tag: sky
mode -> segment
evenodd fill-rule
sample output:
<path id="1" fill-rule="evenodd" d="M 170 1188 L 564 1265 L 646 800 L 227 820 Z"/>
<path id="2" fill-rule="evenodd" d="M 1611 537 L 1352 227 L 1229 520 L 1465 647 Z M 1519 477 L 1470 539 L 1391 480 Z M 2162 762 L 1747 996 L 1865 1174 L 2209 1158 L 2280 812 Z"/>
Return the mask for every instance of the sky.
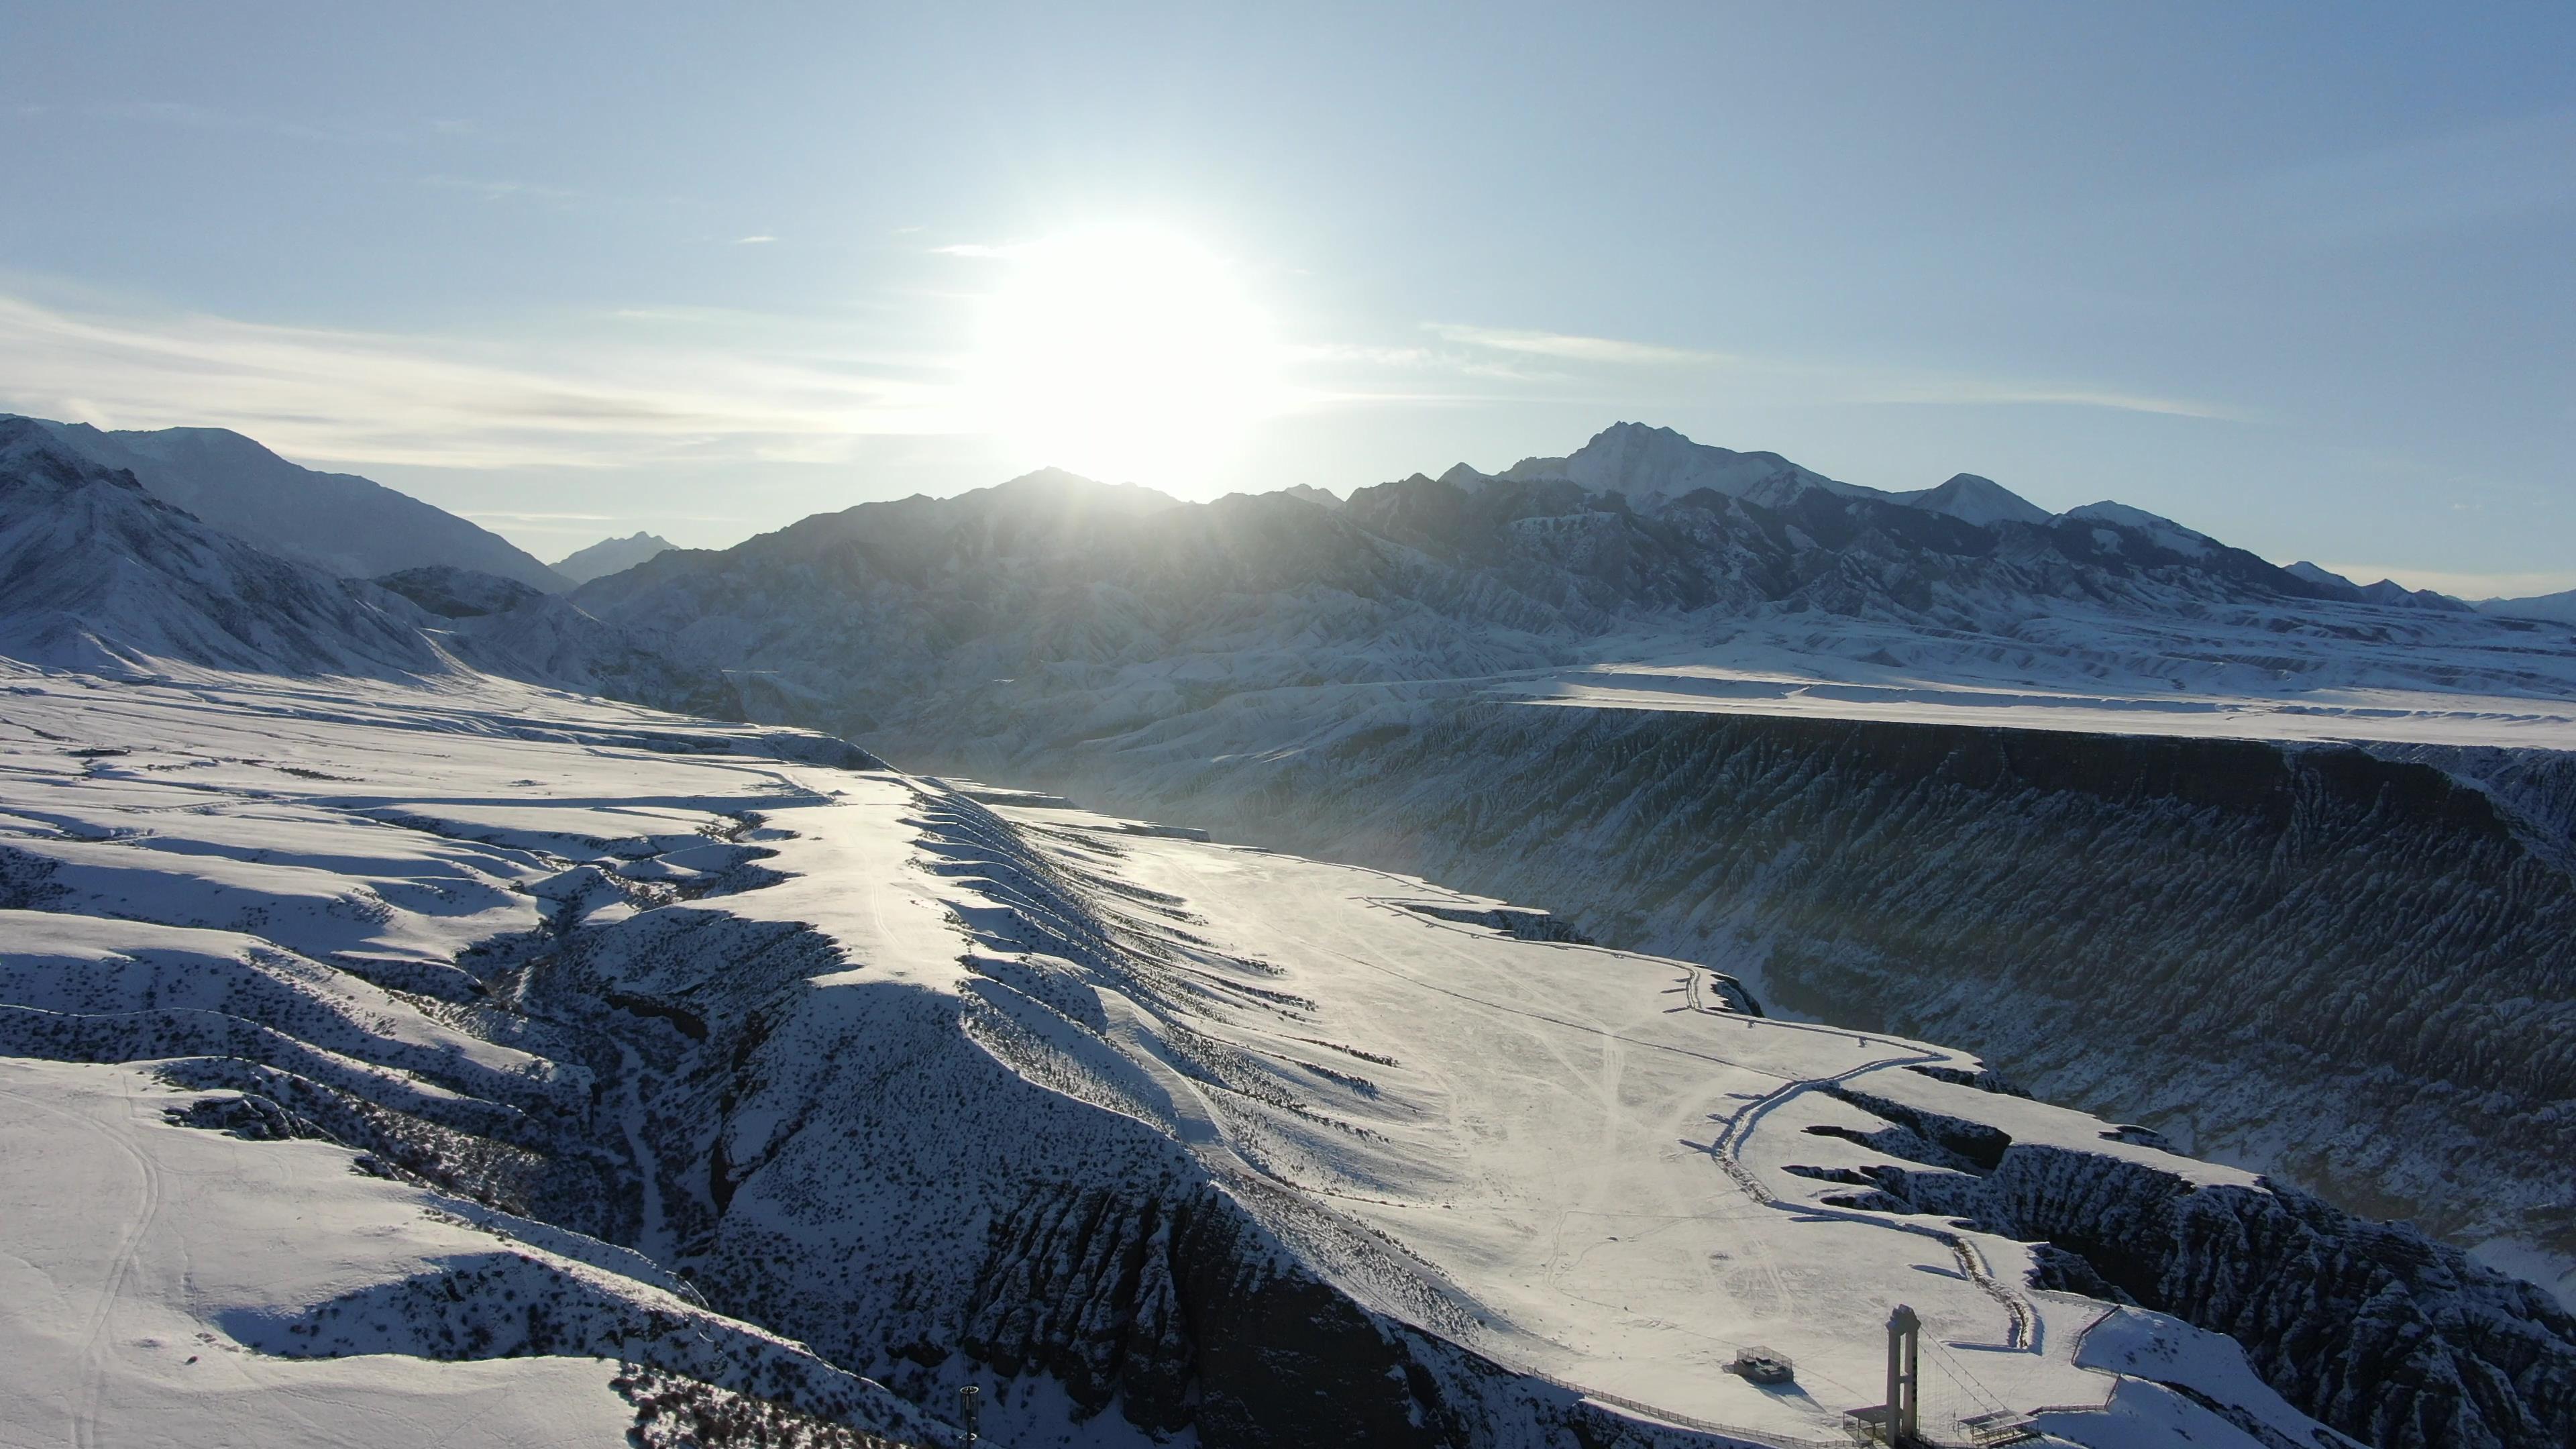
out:
<path id="1" fill-rule="evenodd" d="M 546 559 L 638 527 L 706 547 L 870 499 L 978 488 L 1050 462 L 1195 498 L 1304 483 L 1334 489 L 1568 451 L 1612 421 L 1640 420 L 1887 489 L 1982 473 L 2053 509 L 2116 497 L 2263 554 L 2482 597 L 2576 586 L 2576 6 L 1687 6 L 131 5 L 0 6 L 0 408 L 115 427 L 229 425 L 311 465 L 363 473 L 491 526 Z"/>

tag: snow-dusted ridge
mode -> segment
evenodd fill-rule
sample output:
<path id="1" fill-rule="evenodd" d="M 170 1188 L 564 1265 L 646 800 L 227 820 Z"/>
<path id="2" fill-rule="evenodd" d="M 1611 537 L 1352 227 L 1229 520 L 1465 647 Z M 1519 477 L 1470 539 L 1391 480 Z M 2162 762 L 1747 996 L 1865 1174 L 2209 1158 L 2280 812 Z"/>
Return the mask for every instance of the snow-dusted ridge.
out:
<path id="1" fill-rule="evenodd" d="M 446 680 L 478 671 L 706 714 L 740 718 L 742 700 L 720 669 L 677 666 L 624 631 L 525 581 L 441 563 L 406 568 L 371 584 L 292 560 L 216 528 L 145 488 L 132 471 L 105 466 L 63 440 L 63 429 L 24 418 L 0 416 L 0 648 L 23 660 L 144 677 L 205 670 Z"/>
<path id="2" fill-rule="evenodd" d="M 2121 1443 L 2183 1425 L 2217 1443 L 2335 1443 L 2250 1376 L 2229 1342 L 2107 1299 L 2246 1268 L 2229 1301 L 2296 1322 L 2312 1268 L 2174 1251 L 2146 1203 L 2216 1221 L 2288 1211 L 2331 1259 L 2355 1228 L 2335 1214 L 2080 1115 L 1995 1091 L 1975 1060 L 1914 1041 L 1756 1016 L 1742 987 L 1687 963 L 1603 949 L 1429 883 L 1159 833 L 1050 800 L 902 775 L 812 737 L 677 718 L 490 681 L 439 689 L 366 682 L 124 683 L 10 667 L 0 749 L 0 877 L 11 1160 L 61 1162 L 65 1174 L 14 1174 L 0 1213 L 65 1309 L 6 1318 L 23 1413 L 118 1441 L 203 1412 L 268 1443 L 341 1442 L 358 1407 L 340 1355 L 392 1354 L 370 1377 L 425 1425 L 506 1409 L 558 1441 L 615 1436 L 640 1382 L 689 1384 L 925 1444 L 948 1434 L 850 1372 L 940 1409 L 956 1382 L 985 1383 L 994 1443 L 1830 1442 L 1845 1410 L 1873 1401 L 1884 1316 L 1901 1299 L 1925 1315 L 1928 1427 L 2035 1410 L 2067 1442 Z M 2355 1388 L 2383 1443 L 2516 1443 L 2513 1415 L 2558 1413 L 2544 1377 L 2499 1397 L 2470 1341 L 2426 1327 L 2459 1311 L 2555 1354 L 2537 1294 L 2400 1233 L 2416 1260 L 2356 1258 L 2335 1271 L 2430 1297 L 2388 1331 L 2457 1390 Z M 2092 1182 L 2123 1182 L 2128 1226 L 2079 1257 L 1963 1221 L 1962 1210 L 2080 1243 L 2111 1230 L 2084 1205 Z M 1800 1386 L 1773 1393 L 1716 1370 L 1748 1342 L 1791 1353 Z M 231 1253 L 224 1275 L 178 1270 Z"/>
<path id="3" fill-rule="evenodd" d="M 561 590 L 573 583 L 498 535 L 462 518 L 359 476 L 303 469 L 235 431 L 203 427 L 108 431 L 88 425 L 25 420 L 41 428 L 58 444 L 107 469 L 133 472 L 147 491 L 246 543 L 334 576 L 369 577 L 409 568 L 440 565 L 496 574 L 545 590 Z M 0 413 L 0 424 L 23 420 Z"/>

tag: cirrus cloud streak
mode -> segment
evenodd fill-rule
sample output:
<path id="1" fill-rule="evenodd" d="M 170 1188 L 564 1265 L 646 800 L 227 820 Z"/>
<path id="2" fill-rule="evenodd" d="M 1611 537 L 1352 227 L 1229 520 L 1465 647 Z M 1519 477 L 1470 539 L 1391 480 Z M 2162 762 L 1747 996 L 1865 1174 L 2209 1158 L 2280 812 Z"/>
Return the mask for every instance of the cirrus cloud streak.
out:
<path id="1" fill-rule="evenodd" d="M 0 294 L 0 406 L 111 427 L 227 425 L 299 458 L 348 464 L 396 463 L 446 467 L 611 466 L 675 457 L 818 461 L 839 457 L 853 437 L 955 432 L 953 387 L 938 359 L 908 364 L 787 349 L 774 353 L 655 341 L 514 347 L 446 338 L 266 324 L 199 314 L 149 316 L 76 310 Z"/>

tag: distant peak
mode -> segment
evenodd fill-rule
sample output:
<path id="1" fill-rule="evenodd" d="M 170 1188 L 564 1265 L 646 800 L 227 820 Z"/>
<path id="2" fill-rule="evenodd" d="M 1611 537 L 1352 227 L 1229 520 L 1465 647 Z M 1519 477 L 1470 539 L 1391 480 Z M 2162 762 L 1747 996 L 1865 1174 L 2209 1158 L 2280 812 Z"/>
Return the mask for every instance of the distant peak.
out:
<path id="1" fill-rule="evenodd" d="M 1179 500 L 1158 490 L 1134 483 L 1107 483 L 1049 465 L 987 489 L 977 490 L 964 496 L 988 495 L 998 501 L 1047 499 L 1055 503 L 1136 512 L 1179 506 Z"/>
<path id="2" fill-rule="evenodd" d="M 2284 572 L 2311 584 L 2334 586 L 2350 589 L 2359 587 L 2355 582 L 2347 577 L 2308 560 L 2300 560 L 2285 567 Z"/>
<path id="3" fill-rule="evenodd" d="M 1300 483 L 1287 486 L 1279 491 L 1289 496 L 1302 499 L 1327 508 L 1339 508 L 1344 506 L 1344 499 L 1331 491 L 1314 485 Z"/>
<path id="4" fill-rule="evenodd" d="M 2052 514 L 1984 476 L 1961 472 L 1934 488 L 1919 492 L 1895 495 L 1895 501 L 1928 511 L 1941 512 L 1982 528 L 2005 522 L 2029 524 L 2047 523 Z"/>

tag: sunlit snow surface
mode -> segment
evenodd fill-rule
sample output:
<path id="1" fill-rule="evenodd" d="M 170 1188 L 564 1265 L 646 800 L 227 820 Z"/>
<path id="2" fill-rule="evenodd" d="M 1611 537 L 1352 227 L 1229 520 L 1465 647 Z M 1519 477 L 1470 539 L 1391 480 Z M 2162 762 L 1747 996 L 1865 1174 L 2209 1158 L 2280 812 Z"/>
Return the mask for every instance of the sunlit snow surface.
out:
<path id="1" fill-rule="evenodd" d="M 940 1072 L 996 1065 L 1019 1097 L 968 1120 L 865 1120 L 915 1098 L 855 1094 L 828 1053 L 730 1118 L 735 1160 L 808 1173 L 837 1132 L 788 1147 L 816 1100 L 855 1117 L 875 1154 L 912 1152 L 968 1191 L 958 1140 L 1008 1133 L 1036 1101 L 1063 1110 L 1090 1163 L 1192 1161 L 1309 1267 L 1368 1307 L 1638 1414 L 1795 1440 L 1833 1439 L 1844 1412 L 1879 1400 L 1886 1315 L 1901 1300 L 1923 1314 L 1926 1428 L 2008 1409 L 2077 1442 L 2140 1443 L 2189 1416 L 2198 1443 L 2251 1439 L 2123 1366 L 2153 1349 L 2156 1371 L 2309 1441 L 2312 1427 L 2251 1378 L 2233 1344 L 2157 1317 L 2025 1286 L 2027 1246 L 1934 1220 L 1824 1205 L 1850 1187 L 1797 1172 L 1884 1160 L 1817 1127 L 1872 1131 L 1886 1122 L 1818 1089 L 1829 1084 L 2212 1183 L 2245 1176 L 2107 1138 L 2099 1120 L 1908 1070 L 1978 1064 L 1941 1048 L 1738 1013 L 1723 979 L 1685 963 L 1512 934 L 1471 919 L 1495 906 L 1417 881 L 1180 837 L 1044 802 L 760 754 L 760 732 L 481 680 L 433 690 L 218 676 L 135 684 L 0 666 L 0 846 L 52 863 L 38 911 L 0 912 L 0 981 L 13 1008 L 89 1015 L 275 998 L 324 1069 L 395 1076 L 419 1060 L 510 1101 L 589 1094 L 587 1070 L 477 1038 L 391 983 L 438 978 L 468 945 L 586 910 L 600 927 L 663 909 L 812 924 L 842 956 L 812 980 L 781 1040 L 932 1021 Z M 282 1325 L 320 1305 L 499 1253 L 515 1273 L 618 1315 L 694 1315 L 699 1339 L 824 1380 L 839 1372 L 793 1344 L 685 1303 L 662 1268 L 628 1251 L 523 1224 L 350 1169 L 351 1152 L 322 1142 L 249 1142 L 164 1121 L 191 1099 L 136 1068 L 0 1059 L 0 1443 L 315 1442 L 618 1442 L 632 1415 L 592 1356 L 431 1364 L 401 1326 L 350 1344 L 370 1361 L 286 1359 Z M 705 827 L 756 812 L 772 883 L 685 904 L 568 890 L 584 868 L 650 883 L 724 868 L 727 849 Z M 1057 1443 L 1076 1430 L 1041 1388 L 987 1420 L 997 1442 Z M 819 1250 L 866 1232 L 831 1216 L 879 1210 L 859 1198 L 797 1206 L 777 1230 Z M 1759 1343 L 1796 1359 L 1796 1386 L 1764 1389 L 1719 1371 L 1738 1348 Z M 969 1234 L 977 1204 L 904 1188 L 914 1221 Z M 983 1251 L 973 1241 L 908 1240 L 926 1282 Z M 792 1201 L 749 1177 L 733 1212 Z M 1082 1427 L 1085 1442 L 1117 1442 L 1114 1414 Z M 641 1248 L 659 1251 L 659 1206 L 647 1202 Z M 889 988 L 936 1013 L 889 1014 Z"/>
<path id="2" fill-rule="evenodd" d="M 1586 665 L 1495 683 L 1501 695 L 1596 707 L 1709 711 L 2170 736 L 2576 749 L 2576 637 L 2563 625 L 2504 628 L 2480 617 L 2352 607 L 2337 611 L 2213 608 L 2201 619 L 2143 619 L 2072 607 L 2061 618 L 2025 622 L 2012 640 L 1837 619 L 1809 631 L 1788 620 L 1745 625 L 1721 645 L 1636 634 L 1591 645 Z"/>

